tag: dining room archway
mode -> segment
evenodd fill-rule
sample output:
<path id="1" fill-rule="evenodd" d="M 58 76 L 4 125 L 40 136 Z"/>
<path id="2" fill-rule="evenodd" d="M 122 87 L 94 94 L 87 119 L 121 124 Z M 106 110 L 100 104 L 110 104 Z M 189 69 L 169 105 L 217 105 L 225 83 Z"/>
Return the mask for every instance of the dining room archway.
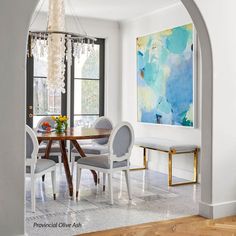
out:
<path id="1" fill-rule="evenodd" d="M 30 18 L 36 8 L 37 0 L 24 0 L 25 4 L 19 3 L 12 1 L 6 0 L 2 9 L 1 7 L 1 21 L 10 22 L 10 16 L 7 15 L 9 11 L 13 13 L 12 9 L 14 3 L 14 9 L 19 7 L 17 17 L 13 21 L 17 24 L 5 30 L 10 36 L 13 30 L 19 33 L 19 38 L 13 37 L 11 42 L 14 43 L 17 54 L 19 59 L 15 60 L 15 50 L 6 51 L 4 47 L 7 43 L 5 40 L 1 45 L 2 56 L 9 59 L 7 67 L 10 70 L 3 70 L 2 76 L 6 78 L 11 77 L 11 81 L 6 83 L 1 89 L 6 100 L 11 100 L 11 106 L 18 107 L 15 112 L 10 112 L 6 105 L 3 106 L 13 118 L 2 118 L 9 126 L 5 127 L 2 128 L 3 132 L 8 133 L 8 137 L 15 136 L 14 142 L 16 147 L 23 147 L 21 148 L 14 148 L 9 152 L 12 157 L 11 162 L 14 161 L 14 166 L 11 165 L 11 169 L 0 172 L 3 180 L 10 180 L 15 181 L 15 184 L 19 184 L 17 188 L 1 182 L 1 187 L 3 194 L 4 204 L 2 213 L 7 212 L 12 218 L 6 217 L 1 214 L 0 221 L 5 231 L 5 235 L 20 234 L 24 234 L 24 211 L 22 206 L 24 198 L 24 164 L 24 155 L 25 131 L 24 127 L 25 119 L 25 82 L 22 86 L 18 80 L 25 81 L 25 73 L 23 65 L 25 65 L 26 47 Z M 187 0 L 181 0 L 187 9 L 192 18 L 198 33 L 202 51 L 202 77 L 203 81 L 202 86 L 203 95 L 202 118 L 202 124 L 203 128 L 202 137 L 202 157 L 201 173 L 202 189 L 201 202 L 206 203 L 211 201 L 212 195 L 210 186 L 212 186 L 212 109 L 212 100 L 208 98 L 212 96 L 213 73 L 212 62 L 212 53 L 211 44 L 207 28 L 202 15 L 195 2 Z M 5 153 L 9 153 L 7 142 L 5 142 L 1 151 L 1 155 L 5 155 Z M 18 88 L 14 91 L 15 97 L 7 94 L 11 86 Z M 14 119 L 18 114 L 19 120 L 18 125 L 10 126 L 14 121 Z M 200 214 L 209 217 L 211 216 L 204 212 L 204 207 L 200 207 Z M 9 160 L 3 160 L 2 166 L 9 166 Z M 20 5 L 24 5 L 23 9 Z M 15 226 L 13 230 L 12 224 Z"/>

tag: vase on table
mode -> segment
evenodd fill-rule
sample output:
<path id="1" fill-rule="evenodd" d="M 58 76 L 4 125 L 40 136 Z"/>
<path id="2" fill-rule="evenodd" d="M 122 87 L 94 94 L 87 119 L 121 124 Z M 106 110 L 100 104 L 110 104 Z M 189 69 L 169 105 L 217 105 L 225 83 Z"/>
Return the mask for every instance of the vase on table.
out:
<path id="1" fill-rule="evenodd" d="M 55 129 L 57 134 L 60 134 L 65 133 L 66 130 L 68 126 L 67 120 L 68 122 L 68 117 L 66 116 L 59 115 L 61 116 L 57 117 L 52 116 L 52 119 L 56 122 L 56 126 Z"/>

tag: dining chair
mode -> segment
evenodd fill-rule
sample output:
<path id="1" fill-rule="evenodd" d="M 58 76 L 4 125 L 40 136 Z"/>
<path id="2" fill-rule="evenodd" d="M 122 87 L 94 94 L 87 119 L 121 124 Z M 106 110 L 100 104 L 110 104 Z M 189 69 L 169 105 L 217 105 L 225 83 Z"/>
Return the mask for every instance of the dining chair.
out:
<path id="1" fill-rule="evenodd" d="M 52 156 L 57 156 L 58 158 L 58 162 L 61 169 L 62 163 L 62 158 L 61 154 L 60 145 L 58 141 L 53 141 L 52 144 L 50 154 Z M 44 122 L 48 122 L 52 128 L 54 128 L 56 123 L 55 122 L 51 117 L 44 117 L 40 119 L 37 125 L 36 130 L 38 130 L 42 129 L 42 125 Z M 45 141 L 41 143 L 39 147 L 38 157 L 41 158 L 45 156 L 45 154 L 48 142 L 46 141 Z"/>
<path id="2" fill-rule="evenodd" d="M 99 155 L 108 153 L 108 139 L 110 138 L 102 138 L 98 139 L 95 139 L 93 140 L 89 143 L 83 144 L 83 142 L 81 142 L 81 147 L 86 155 L 89 154 Z M 93 125 L 93 128 L 98 129 L 106 129 L 111 130 L 113 129 L 113 125 L 111 120 L 108 118 L 103 116 L 98 118 L 97 118 Z M 77 156 L 77 158 L 81 157 L 76 148 L 73 148 L 71 152 L 71 172 L 73 176 L 73 174 L 75 161 Z"/>
<path id="3" fill-rule="evenodd" d="M 31 204 L 32 212 L 35 212 L 35 182 L 38 177 L 41 177 L 47 173 L 51 172 L 52 183 L 53 195 L 54 201 L 56 198 L 56 164 L 53 160 L 43 159 L 37 159 L 37 156 L 39 148 L 38 141 L 36 135 L 32 129 L 28 126 L 26 124 L 26 177 L 30 177 L 31 179 Z"/>
<path id="4" fill-rule="evenodd" d="M 108 175 L 109 186 L 110 200 L 111 204 L 113 204 L 113 172 L 124 171 L 126 179 L 127 186 L 129 199 L 131 200 L 132 196 L 131 195 L 131 190 L 129 173 L 130 165 L 129 161 L 134 142 L 134 132 L 132 127 L 130 123 L 126 122 L 122 122 L 116 126 L 113 130 L 109 138 L 108 145 L 108 154 L 102 154 L 98 156 L 94 155 L 87 155 L 86 157 L 78 159 L 77 164 L 76 192 L 76 198 L 78 198 L 79 187 L 80 183 L 82 169 L 88 169 L 97 171 L 103 173 L 103 185 L 105 185 L 106 175 Z"/>

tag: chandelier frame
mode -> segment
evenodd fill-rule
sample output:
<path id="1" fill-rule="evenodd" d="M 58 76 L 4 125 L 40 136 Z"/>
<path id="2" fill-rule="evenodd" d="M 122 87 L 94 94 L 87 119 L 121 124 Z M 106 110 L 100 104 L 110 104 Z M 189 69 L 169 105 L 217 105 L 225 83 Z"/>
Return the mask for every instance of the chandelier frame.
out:
<path id="1" fill-rule="evenodd" d="M 45 40 L 47 40 L 49 36 L 50 35 L 54 34 L 65 35 L 65 39 L 71 41 L 71 43 L 75 43 L 80 41 L 82 42 L 85 40 L 91 40 L 92 44 L 93 43 L 97 40 L 95 37 L 82 34 L 75 33 L 64 31 L 29 31 L 28 54 L 28 56 L 32 56 L 32 49 L 31 39 L 34 38 Z"/>

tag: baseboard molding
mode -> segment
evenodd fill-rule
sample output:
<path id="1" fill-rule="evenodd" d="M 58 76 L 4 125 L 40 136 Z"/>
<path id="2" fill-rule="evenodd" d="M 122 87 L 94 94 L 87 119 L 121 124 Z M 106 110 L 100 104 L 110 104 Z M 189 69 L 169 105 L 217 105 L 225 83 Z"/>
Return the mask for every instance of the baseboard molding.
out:
<path id="1" fill-rule="evenodd" d="M 214 219 L 226 217 L 236 215 L 236 201 L 230 201 L 226 202 L 218 203 L 214 204 L 210 204 L 203 202 L 199 202 L 199 214 L 204 217 Z"/>

